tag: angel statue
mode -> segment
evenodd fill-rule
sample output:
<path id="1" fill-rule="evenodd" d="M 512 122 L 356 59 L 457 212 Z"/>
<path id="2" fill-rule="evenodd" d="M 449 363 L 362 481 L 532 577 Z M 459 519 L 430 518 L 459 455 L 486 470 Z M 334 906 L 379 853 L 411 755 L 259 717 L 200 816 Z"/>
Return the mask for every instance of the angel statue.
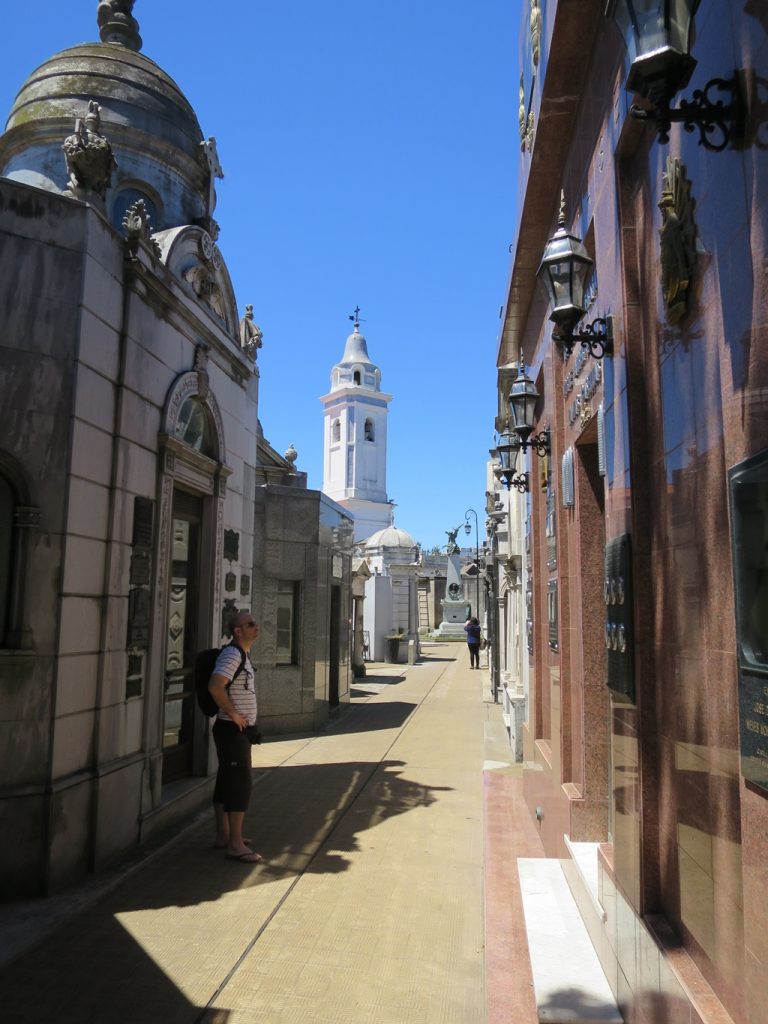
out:
<path id="1" fill-rule="evenodd" d="M 455 554 L 460 552 L 460 548 L 456 541 L 456 540 L 460 527 L 456 527 L 453 531 L 446 531 L 448 538 L 448 542 L 446 548 L 446 554 L 450 555 Z"/>

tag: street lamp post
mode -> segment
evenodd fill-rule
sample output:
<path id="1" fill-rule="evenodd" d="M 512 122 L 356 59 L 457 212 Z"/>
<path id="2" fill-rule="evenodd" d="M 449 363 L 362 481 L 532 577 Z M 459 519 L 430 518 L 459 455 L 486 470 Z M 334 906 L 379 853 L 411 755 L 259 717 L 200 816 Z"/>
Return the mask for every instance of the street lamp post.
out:
<path id="1" fill-rule="evenodd" d="M 477 512 L 471 508 L 465 512 L 465 519 L 464 530 L 468 536 L 471 532 L 470 514 L 474 516 L 475 528 L 476 576 L 476 599 L 475 616 L 479 619 L 479 599 L 480 577 L 479 542 L 478 523 Z"/>

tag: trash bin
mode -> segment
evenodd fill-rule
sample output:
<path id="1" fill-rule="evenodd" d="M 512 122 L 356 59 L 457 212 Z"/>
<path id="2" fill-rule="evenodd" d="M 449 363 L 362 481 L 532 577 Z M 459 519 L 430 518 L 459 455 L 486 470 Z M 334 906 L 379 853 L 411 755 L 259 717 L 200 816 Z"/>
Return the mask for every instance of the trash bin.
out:
<path id="1" fill-rule="evenodd" d="M 400 635 L 390 635 L 385 637 L 386 647 L 386 662 L 396 664 L 399 660 L 400 641 L 401 639 Z"/>

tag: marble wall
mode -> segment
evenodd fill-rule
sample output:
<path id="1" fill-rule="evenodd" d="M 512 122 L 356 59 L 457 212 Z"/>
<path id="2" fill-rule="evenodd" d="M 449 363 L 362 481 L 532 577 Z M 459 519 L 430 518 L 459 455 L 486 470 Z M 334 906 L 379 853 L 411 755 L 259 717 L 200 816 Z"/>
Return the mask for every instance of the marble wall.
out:
<path id="1" fill-rule="evenodd" d="M 613 316 L 615 354 L 602 362 L 602 379 L 586 401 L 573 401 L 595 365 L 591 358 L 576 372 L 577 351 L 564 363 L 553 351 L 543 302 L 533 295 L 519 333 L 541 396 L 535 429 L 550 428 L 556 471 L 567 448 L 575 449 L 575 504 L 564 509 L 559 478 L 532 489 L 532 548 L 534 643 L 530 712 L 526 730 L 526 796 L 550 855 L 564 856 L 562 835 L 606 843 L 602 879 L 613 943 L 615 989 L 628 1022 L 732 1020 L 744 1024 L 766 1020 L 768 959 L 766 792 L 743 777 L 739 760 L 739 693 L 728 481 L 729 469 L 768 446 L 765 245 L 768 222 L 768 180 L 760 105 L 743 146 L 715 154 L 697 145 L 696 137 L 673 126 L 669 146 L 659 146 L 652 129 L 627 118 L 625 47 L 612 23 L 598 23 L 581 102 L 556 186 L 565 190 L 568 220 L 595 259 L 596 278 L 586 319 Z M 703 4 L 696 19 L 694 88 L 737 67 L 747 68 L 748 89 L 760 99 L 768 55 L 768 23 L 759 5 Z M 602 552 L 605 542 L 631 534 L 634 607 L 634 697 L 607 691 L 601 603 Z M 678 161 L 690 186 L 696 255 L 686 314 L 679 321 L 669 314 L 662 289 L 659 203 L 670 158 Z M 538 131 L 547 138 L 547 80 L 567 66 L 570 50 L 557 26 L 566 4 L 545 5 L 548 51 L 534 92 Z M 537 162 L 536 143 L 523 157 L 521 233 L 556 200 L 530 172 Z M 603 403 L 605 476 L 596 473 L 596 413 Z M 557 583 L 557 650 L 550 641 L 547 595 Z"/>

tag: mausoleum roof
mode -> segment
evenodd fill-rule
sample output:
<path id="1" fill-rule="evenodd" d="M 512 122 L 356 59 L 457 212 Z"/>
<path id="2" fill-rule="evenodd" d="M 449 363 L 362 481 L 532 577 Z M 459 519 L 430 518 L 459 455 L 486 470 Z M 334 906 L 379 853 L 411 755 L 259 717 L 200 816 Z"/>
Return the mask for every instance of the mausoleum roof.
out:
<path id="1" fill-rule="evenodd" d="M 412 549 L 417 547 L 417 543 L 409 533 L 394 526 L 390 525 L 372 535 L 365 543 L 365 549 L 369 551 L 378 548 L 391 548 Z"/>
<path id="2" fill-rule="evenodd" d="M 152 60 L 139 51 L 142 44 L 136 21 L 131 17 L 132 0 L 111 0 L 99 4 L 100 42 L 83 43 L 60 51 L 36 68 L 21 87 L 8 117 L 5 134 L 0 135 L 0 175 L 56 192 L 64 192 L 68 186 L 67 167 L 61 144 L 74 131 L 76 119 L 85 118 L 91 101 L 99 105 L 100 131 L 112 147 L 117 162 L 106 203 L 120 191 L 131 188 L 137 196 L 146 197 L 151 210 L 153 231 L 200 222 L 211 213 L 212 202 L 209 187 L 211 169 L 203 149 L 204 137 L 194 110 L 175 81 Z"/>

